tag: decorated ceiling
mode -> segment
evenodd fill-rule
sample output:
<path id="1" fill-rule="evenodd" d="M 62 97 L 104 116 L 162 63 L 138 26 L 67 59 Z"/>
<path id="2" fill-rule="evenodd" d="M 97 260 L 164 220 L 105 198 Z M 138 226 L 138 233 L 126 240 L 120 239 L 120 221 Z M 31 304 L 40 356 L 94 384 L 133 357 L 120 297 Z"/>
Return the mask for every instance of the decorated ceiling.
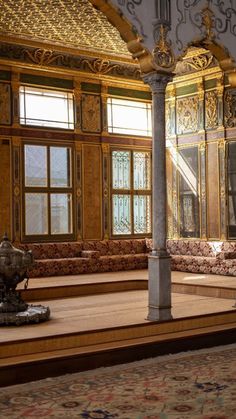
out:
<path id="1" fill-rule="evenodd" d="M 110 24 L 105 15 L 98 10 L 91 4 L 89 0 L 7 0 L 0 0 L 0 40 L 18 43 L 30 43 L 31 46 L 38 42 L 44 43 L 46 48 L 50 45 L 67 48 L 71 48 L 97 54 L 116 55 L 124 58 L 131 59 L 131 55 L 128 51 L 125 43 L 121 38 L 117 29 Z"/>

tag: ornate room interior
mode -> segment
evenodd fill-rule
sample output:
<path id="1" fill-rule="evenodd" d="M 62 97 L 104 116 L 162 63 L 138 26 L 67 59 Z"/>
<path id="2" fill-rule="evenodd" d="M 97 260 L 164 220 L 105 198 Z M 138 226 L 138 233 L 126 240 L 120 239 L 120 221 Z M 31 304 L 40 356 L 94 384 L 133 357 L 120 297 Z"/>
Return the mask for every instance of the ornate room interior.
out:
<path id="1" fill-rule="evenodd" d="M 138 281 L 124 284 L 122 291 L 133 289 L 147 289 L 147 277 L 138 276 L 141 270 L 149 271 L 149 311 L 147 317 L 150 321 L 149 350 L 156 352 L 153 321 L 174 321 L 171 311 L 171 272 L 222 276 L 230 280 L 229 302 L 235 298 L 234 279 L 236 272 L 236 68 L 235 60 L 236 12 L 234 0 L 226 8 L 215 1 L 178 2 L 151 0 L 147 9 L 144 1 L 66 0 L 29 0 L 0 2 L 0 236 L 6 234 L 16 248 L 33 251 L 34 263 L 29 269 L 29 288 L 21 291 L 29 301 L 57 299 L 87 294 L 81 288 L 78 292 L 70 277 L 92 274 L 94 294 L 121 291 L 118 284 L 112 288 L 103 282 L 101 290 L 97 289 L 95 276 L 117 271 L 117 279 L 129 277 L 127 271 Z M 1 341 L 1 369 L 5 372 L 3 385 L 16 379 L 15 363 L 26 372 L 26 377 L 32 378 L 32 362 L 38 377 L 42 374 L 36 352 L 60 351 L 68 360 L 67 368 L 82 367 L 85 354 L 78 353 L 79 341 L 71 334 L 64 346 L 64 338 L 59 336 L 57 341 L 51 334 L 52 346 L 47 346 L 48 335 L 39 343 L 39 336 L 28 337 L 27 343 L 9 333 L 9 339 Z M 205 323 L 215 337 L 214 324 L 219 328 L 219 339 L 232 342 L 236 324 L 236 315 L 231 303 L 224 313 L 209 313 L 209 324 L 196 316 L 194 329 Z M 47 360 L 44 367 L 53 374 L 64 369 Z M 138 337 L 134 329 L 117 334 L 117 342 L 131 335 Z M 99 348 L 96 353 L 94 365 L 105 363 Z M 174 292 L 188 292 L 175 283 Z M 100 341 L 93 344 L 109 341 L 101 332 Z M 135 357 L 134 342 L 128 358 Z M 197 332 L 193 330 L 191 336 L 192 342 Z M 109 357 L 115 363 L 118 355 Z M 213 276 L 210 283 L 216 288 Z M 84 342 L 90 341 L 86 334 Z M 71 289 L 66 291 L 67 282 Z M 41 284 L 48 284 L 40 290 Z"/>

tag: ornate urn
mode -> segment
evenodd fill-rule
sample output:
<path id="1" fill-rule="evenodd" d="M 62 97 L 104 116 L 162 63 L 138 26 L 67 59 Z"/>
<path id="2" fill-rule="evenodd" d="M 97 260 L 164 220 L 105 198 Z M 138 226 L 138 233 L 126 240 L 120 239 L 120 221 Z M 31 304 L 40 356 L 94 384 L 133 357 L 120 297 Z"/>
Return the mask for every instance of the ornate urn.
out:
<path id="1" fill-rule="evenodd" d="M 37 322 L 48 319 L 50 314 L 49 308 L 41 306 L 33 306 L 26 303 L 22 300 L 20 292 L 15 289 L 19 283 L 26 280 L 25 287 L 26 289 L 28 285 L 28 281 L 27 268 L 33 264 L 33 256 L 31 251 L 23 251 L 14 247 L 9 240 L 6 234 L 5 234 L 0 244 L 0 324 L 20 324 L 32 322 Z"/>

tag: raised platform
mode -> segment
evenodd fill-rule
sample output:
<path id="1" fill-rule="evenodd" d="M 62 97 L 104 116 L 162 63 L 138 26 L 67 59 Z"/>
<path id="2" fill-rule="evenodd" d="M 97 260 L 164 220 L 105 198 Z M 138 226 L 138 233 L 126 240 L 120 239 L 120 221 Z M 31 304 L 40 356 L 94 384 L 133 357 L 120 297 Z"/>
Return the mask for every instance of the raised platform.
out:
<path id="1" fill-rule="evenodd" d="M 152 356 L 164 353 L 171 353 L 194 348 L 232 342 L 236 340 L 236 311 L 234 307 L 236 296 L 236 278 L 188 274 L 172 272 L 173 291 L 177 286 L 182 292 L 172 292 L 172 308 L 173 320 L 160 323 L 147 321 L 147 270 L 77 276 L 37 279 L 30 280 L 29 290 L 24 291 L 24 298 L 36 300 L 51 307 L 51 320 L 41 324 L 16 327 L 3 327 L 0 339 L 0 385 L 2 386 L 85 369 Z M 209 296 L 210 291 L 218 296 Z"/>

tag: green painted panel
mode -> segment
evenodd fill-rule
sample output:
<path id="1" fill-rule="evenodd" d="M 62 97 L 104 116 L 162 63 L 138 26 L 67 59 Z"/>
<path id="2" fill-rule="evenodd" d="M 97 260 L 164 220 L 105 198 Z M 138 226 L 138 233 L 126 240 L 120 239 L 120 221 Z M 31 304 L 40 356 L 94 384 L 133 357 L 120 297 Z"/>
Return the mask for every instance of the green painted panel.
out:
<path id="1" fill-rule="evenodd" d="M 151 94 L 150 92 L 127 89 L 114 87 L 110 86 L 112 87 L 108 87 L 108 93 L 112 95 L 119 96 L 127 97 L 135 99 L 151 100 Z"/>
<path id="2" fill-rule="evenodd" d="M 9 71 L 5 71 L 1 70 L 0 73 L 0 80 L 4 80 L 9 81 L 11 80 L 11 72 Z"/>
<path id="3" fill-rule="evenodd" d="M 216 87 L 217 83 L 217 80 L 216 79 L 212 79 L 210 80 L 206 80 L 204 84 L 205 88 L 206 89 L 210 89 Z"/>
<path id="4" fill-rule="evenodd" d="M 183 96 L 189 94 L 196 93 L 197 91 L 197 85 L 195 84 L 191 84 L 191 85 L 179 87 L 179 88 L 177 87 L 176 91 L 176 95 L 179 96 Z"/>
<path id="5" fill-rule="evenodd" d="M 101 86 L 100 84 L 90 83 L 82 82 L 81 85 L 81 90 L 87 92 L 100 93 L 101 91 Z"/>
<path id="6" fill-rule="evenodd" d="M 35 75 L 27 74 L 21 74 L 20 77 L 20 81 L 24 83 L 33 84 L 44 86 L 56 87 L 66 89 L 73 89 L 73 81 L 71 80 L 60 79 Z"/>

